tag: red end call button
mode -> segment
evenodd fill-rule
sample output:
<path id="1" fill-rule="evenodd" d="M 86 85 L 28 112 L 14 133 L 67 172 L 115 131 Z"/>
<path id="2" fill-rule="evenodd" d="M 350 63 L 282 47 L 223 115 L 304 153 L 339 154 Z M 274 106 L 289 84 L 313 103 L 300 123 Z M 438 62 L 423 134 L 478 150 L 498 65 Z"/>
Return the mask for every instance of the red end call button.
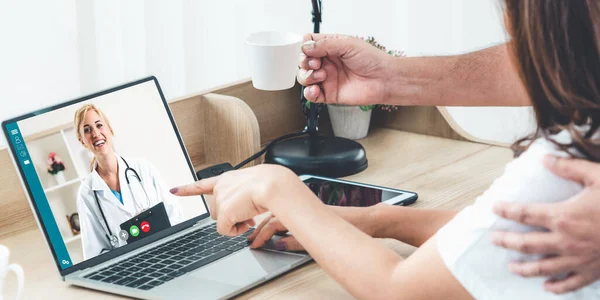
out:
<path id="1" fill-rule="evenodd" d="M 150 225 L 147 221 L 143 221 L 140 225 L 140 227 L 141 231 L 146 233 L 150 231 Z"/>

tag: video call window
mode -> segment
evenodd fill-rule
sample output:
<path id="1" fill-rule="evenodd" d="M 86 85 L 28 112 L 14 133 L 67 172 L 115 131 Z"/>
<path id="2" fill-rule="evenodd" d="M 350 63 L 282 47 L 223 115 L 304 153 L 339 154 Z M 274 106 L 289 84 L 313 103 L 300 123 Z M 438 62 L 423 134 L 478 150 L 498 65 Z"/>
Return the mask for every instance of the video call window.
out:
<path id="1" fill-rule="evenodd" d="M 169 188 L 193 182 L 194 178 L 156 85 L 153 80 L 142 83 L 88 100 L 30 117 L 6 126 L 16 153 L 16 157 L 22 168 L 46 230 L 51 238 L 53 248 L 63 269 L 111 250 L 136 241 L 207 212 L 200 196 L 180 198 L 169 193 Z M 117 163 L 119 183 L 117 186 L 112 168 Z M 34 190 L 37 185 L 42 192 L 36 195 Z"/>

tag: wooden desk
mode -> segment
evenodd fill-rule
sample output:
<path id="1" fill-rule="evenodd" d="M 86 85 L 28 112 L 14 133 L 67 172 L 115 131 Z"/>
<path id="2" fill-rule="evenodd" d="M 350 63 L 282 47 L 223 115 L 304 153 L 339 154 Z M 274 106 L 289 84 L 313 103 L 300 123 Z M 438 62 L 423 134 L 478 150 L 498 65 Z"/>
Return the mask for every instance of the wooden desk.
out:
<path id="1" fill-rule="evenodd" d="M 502 173 L 505 163 L 511 159 L 513 153 L 507 148 L 441 138 L 387 129 L 374 129 L 366 139 L 360 141 L 366 149 L 369 160 L 369 168 L 361 173 L 347 178 L 351 180 L 415 191 L 420 195 L 415 207 L 459 209 L 469 204 L 490 185 L 492 181 Z M 26 283 L 24 299 L 75 299 L 110 298 L 107 294 L 71 286 L 59 280 L 58 273 L 40 232 L 36 229 L 3 239 L 1 243 L 11 248 L 11 261 L 21 264 L 25 270 Z M 241 295 L 239 299 L 345 299 L 353 298 L 313 262 Z M 413 248 L 396 241 L 382 240 L 390 247 L 403 256 L 409 256 Z M 15 292 L 8 288 L 6 299 L 12 299 Z M 7 279 L 7 287 L 15 284 L 12 276 Z"/>

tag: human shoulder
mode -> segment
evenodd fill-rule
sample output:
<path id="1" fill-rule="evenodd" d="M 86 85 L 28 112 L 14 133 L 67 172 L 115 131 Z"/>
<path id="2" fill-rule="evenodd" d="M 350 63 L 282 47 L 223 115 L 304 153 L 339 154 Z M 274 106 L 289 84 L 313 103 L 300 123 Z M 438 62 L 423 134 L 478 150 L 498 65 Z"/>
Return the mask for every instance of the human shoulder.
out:
<path id="1" fill-rule="evenodd" d="M 122 159 L 127 162 L 130 166 L 131 167 L 135 165 L 136 166 L 147 166 L 152 165 L 149 161 L 141 157 L 131 156 L 121 156 Z"/>
<path id="2" fill-rule="evenodd" d="M 527 162 L 542 160 L 547 155 L 551 155 L 563 157 L 569 157 L 571 156 L 580 157 L 577 151 L 567 152 L 560 148 L 558 144 L 570 144 L 572 141 L 571 135 L 566 131 L 562 131 L 557 134 L 546 137 L 540 137 L 533 141 L 529 148 L 512 162 L 526 161 Z"/>
<path id="3" fill-rule="evenodd" d="M 90 173 L 83 179 L 79 187 L 77 195 L 77 201 L 78 211 L 81 211 L 80 212 L 85 208 L 90 209 L 88 201 L 86 201 L 86 197 L 87 195 L 91 195 L 93 194 L 92 189 L 93 173 Z"/>
<path id="4" fill-rule="evenodd" d="M 127 162 L 131 168 L 135 169 L 136 171 L 144 174 L 149 173 L 155 173 L 156 171 L 156 167 L 149 161 L 143 158 L 139 157 L 123 157 Z"/>
<path id="5" fill-rule="evenodd" d="M 504 173 L 471 205 L 462 210 L 436 234 L 437 248 L 445 264 L 459 282 L 477 299 L 525 299 L 522 295 L 529 295 L 527 299 L 545 299 L 550 295 L 542 289 L 544 278 L 523 278 L 508 271 L 507 265 L 512 261 L 527 261 L 540 258 L 539 256 L 519 253 L 498 247 L 492 243 L 489 237 L 491 232 L 500 231 L 523 232 L 539 231 L 542 229 L 525 225 L 501 218 L 493 212 L 493 204 L 497 202 L 548 203 L 565 201 L 582 190 L 581 184 L 558 176 L 545 168 L 543 162 L 545 155 L 581 157 L 576 151 L 562 151 L 557 144 L 568 145 L 572 140 L 569 132 L 560 132 L 559 134 L 535 140 L 525 152 L 506 165 Z M 513 287 L 507 290 L 506 286 Z"/>
<path id="6" fill-rule="evenodd" d="M 581 190 L 580 184 L 561 177 L 554 174 L 543 165 L 544 158 L 548 155 L 563 157 L 577 156 L 576 153 L 568 153 L 557 146 L 556 143 L 565 144 L 569 144 L 571 141 L 570 135 L 565 131 L 547 138 L 539 138 L 533 142 L 525 152 L 506 165 L 503 175 L 494 181 L 492 185 L 484 194 L 480 200 L 486 201 L 521 202 L 534 203 L 563 201 Z"/>
<path id="7" fill-rule="evenodd" d="M 79 187 L 79 194 L 82 194 L 82 192 L 88 192 L 92 190 L 93 172 L 91 172 L 85 177 L 83 179 Z"/>

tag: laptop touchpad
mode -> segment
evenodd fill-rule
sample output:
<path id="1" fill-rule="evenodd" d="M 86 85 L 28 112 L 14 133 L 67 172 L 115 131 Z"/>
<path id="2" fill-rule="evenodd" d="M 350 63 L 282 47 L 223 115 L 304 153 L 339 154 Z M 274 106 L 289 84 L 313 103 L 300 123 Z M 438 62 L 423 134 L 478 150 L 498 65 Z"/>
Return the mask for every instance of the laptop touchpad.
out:
<path id="1" fill-rule="evenodd" d="M 189 274 L 197 278 L 207 279 L 223 283 L 240 286 L 245 286 L 249 284 L 265 278 L 269 274 L 291 266 L 293 264 L 303 258 L 299 255 L 260 250 L 252 250 L 247 248 Z"/>

